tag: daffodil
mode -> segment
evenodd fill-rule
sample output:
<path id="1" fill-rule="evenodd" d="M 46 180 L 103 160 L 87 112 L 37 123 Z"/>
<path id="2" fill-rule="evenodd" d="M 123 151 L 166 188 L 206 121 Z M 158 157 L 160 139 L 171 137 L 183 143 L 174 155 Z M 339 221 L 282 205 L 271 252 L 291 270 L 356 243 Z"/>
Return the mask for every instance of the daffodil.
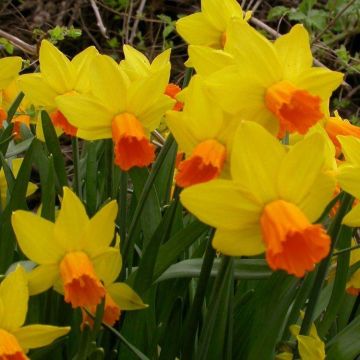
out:
<path id="1" fill-rule="evenodd" d="M 6 179 L 5 174 L 3 169 L 0 169 L 0 209 L 5 207 L 7 203 L 7 195 L 8 188 Z M 17 158 L 12 160 L 10 166 L 12 169 L 13 174 L 15 178 L 16 178 L 20 169 L 23 159 L 21 158 Z M 29 181 L 27 189 L 26 196 L 30 196 L 32 194 L 37 190 L 37 186 L 33 183 Z"/>
<path id="2" fill-rule="evenodd" d="M 84 306 L 89 307 L 98 305 L 106 292 L 102 280 L 118 275 L 121 267 L 121 259 L 119 250 L 109 246 L 114 236 L 115 225 L 114 221 L 117 213 L 117 205 L 114 200 L 104 206 L 95 216 L 89 219 L 81 202 L 69 188 L 64 188 L 64 195 L 60 211 L 55 223 L 48 221 L 30 212 L 18 210 L 12 214 L 12 223 L 21 251 L 30 259 L 39 265 L 28 274 L 30 294 L 38 294 L 52 287 L 59 292 L 65 294 L 65 302 L 71 303 L 72 307 Z"/>
<path id="3" fill-rule="evenodd" d="M 125 171 L 135 166 L 142 167 L 147 166 L 155 159 L 155 148 L 150 142 L 150 133 L 158 126 L 165 111 L 172 108 L 174 101 L 164 94 L 169 75 L 166 68 L 155 72 L 146 77 L 131 82 L 124 70 L 110 57 L 104 55 L 96 57 L 92 64 L 92 95 L 83 95 L 61 96 L 57 98 L 57 103 L 60 110 L 78 130 L 77 136 L 89 140 L 112 138 L 114 143 L 115 163 Z"/>
<path id="4" fill-rule="evenodd" d="M 340 187 L 347 192 L 355 197 L 356 200 L 360 199 L 360 139 L 356 137 L 339 135 L 337 138 L 341 145 L 341 148 L 346 161 L 339 166 L 337 178 L 339 182 Z M 354 228 L 360 226 L 360 204 L 356 204 L 349 213 L 347 213 L 343 219 L 343 223 Z"/>
<path id="5" fill-rule="evenodd" d="M 181 195 L 181 200 L 185 207 L 202 221 L 215 227 L 216 231 L 213 241 L 213 247 L 222 253 L 233 256 L 252 256 L 266 252 L 266 258 L 269 265 L 274 270 L 281 269 L 302 278 L 306 271 L 312 271 L 315 264 L 328 255 L 330 244 L 330 239 L 321 224 L 311 224 L 318 219 L 333 195 L 335 184 L 334 177 L 323 170 L 326 159 L 326 140 L 319 134 L 314 134 L 294 145 L 288 150 L 259 125 L 253 122 L 242 122 L 234 137 L 230 164 L 231 180 L 218 179 L 202 184 L 195 185 L 184 190 Z"/>
<path id="6" fill-rule="evenodd" d="M 234 0 L 224 0 L 220 1 L 216 0 L 201 0 L 201 11 L 181 18 L 176 23 L 176 30 L 185 41 L 190 44 L 207 46 L 215 48 L 223 48 L 227 38 L 227 29 L 229 22 L 233 17 L 245 22 L 251 17 L 251 11 L 244 13 L 238 1 Z"/>
<path id="7" fill-rule="evenodd" d="M 88 47 L 77 55 L 70 61 L 66 56 L 47 40 L 42 40 L 39 55 L 40 69 L 40 73 L 26 74 L 19 77 L 18 82 L 20 88 L 28 98 L 32 104 L 42 107 L 48 111 L 55 126 L 62 129 L 66 133 L 73 136 L 76 135 L 76 128 L 70 124 L 58 108 L 55 100 L 57 96 L 66 94 L 70 96 L 74 93 L 88 93 L 90 89 L 90 74 L 91 70 L 90 66 L 93 59 L 98 53 L 94 47 Z"/>
<path id="8" fill-rule="evenodd" d="M 308 33 L 302 25 L 295 25 L 288 34 L 282 36 L 273 42 L 271 42 L 245 22 L 232 20 L 228 27 L 226 44 L 221 56 L 209 56 L 208 51 L 200 48 L 195 51 L 188 51 L 192 55 L 190 59 L 199 73 L 207 73 L 207 83 L 214 102 L 218 102 L 226 112 L 240 115 L 243 119 L 257 122 L 281 138 L 286 132 L 305 134 L 309 128 L 328 115 L 328 101 L 332 93 L 341 83 L 343 77 L 341 73 L 328 70 L 324 68 L 312 67 L 313 59 L 311 52 Z M 209 57 L 211 69 L 198 69 L 196 64 L 203 63 L 204 56 Z"/>
<path id="9" fill-rule="evenodd" d="M 0 89 L 1 97 L 0 95 L 1 100 L 0 113 L 0 127 L 2 126 L 2 122 L 7 119 L 7 113 L 3 103 L 4 99 L 4 92 L 7 87 L 11 84 L 18 75 L 21 69 L 22 65 L 22 59 L 19 57 L 13 56 L 15 57 L 7 57 L 0 59 Z"/>
<path id="10" fill-rule="evenodd" d="M 25 354 L 30 349 L 42 347 L 51 344 L 53 341 L 69 332 L 70 327 L 59 327 L 55 326 L 34 324 L 30 325 L 24 325 L 28 308 L 29 293 L 26 276 L 24 270 L 19 266 L 2 281 L 0 285 L 0 358 L 5 359 L 24 360 L 29 359 Z"/>
<path id="11" fill-rule="evenodd" d="M 350 136 L 348 135 L 354 136 L 360 138 L 360 127 L 357 126 L 350 123 L 350 121 L 343 119 L 339 116 L 338 112 L 335 112 L 334 116 L 328 117 L 325 122 L 324 127 L 329 137 L 336 147 L 336 152 L 339 156 L 341 152 L 341 145 L 338 139 L 337 140 L 337 135 Z"/>
<path id="12" fill-rule="evenodd" d="M 218 105 L 211 101 L 204 90 L 203 82 L 200 77 L 194 75 L 186 91 L 184 108 L 182 112 L 174 111 L 167 112 L 166 117 L 167 124 L 174 136 L 180 148 L 186 155 L 186 159 L 180 162 L 177 167 L 178 171 L 175 179 L 177 184 L 182 187 L 187 187 L 199 183 L 208 181 L 218 177 L 221 174 L 226 163 L 230 157 L 230 147 L 234 128 L 238 123 L 230 120 Z"/>
<path id="13" fill-rule="evenodd" d="M 351 295 L 356 296 L 360 295 L 360 270 L 356 269 L 351 275 L 351 276 L 346 285 L 346 292 Z M 360 249 L 356 247 L 356 249 L 350 251 L 350 266 L 354 265 L 360 261 Z M 357 246 L 358 244 L 357 242 L 354 238 L 352 241 L 352 246 Z"/>

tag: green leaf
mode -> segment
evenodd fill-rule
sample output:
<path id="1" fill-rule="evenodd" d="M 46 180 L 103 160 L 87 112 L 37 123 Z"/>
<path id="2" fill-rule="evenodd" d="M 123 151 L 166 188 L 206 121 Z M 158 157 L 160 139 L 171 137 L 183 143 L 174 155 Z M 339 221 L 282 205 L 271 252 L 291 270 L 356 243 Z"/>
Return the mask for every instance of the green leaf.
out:
<path id="1" fill-rule="evenodd" d="M 234 259 L 234 278 L 237 279 L 251 280 L 266 279 L 272 275 L 272 272 L 269 268 L 265 260 L 261 259 Z M 203 259 L 188 259 L 170 266 L 157 280 L 157 282 L 175 278 L 184 278 L 188 277 L 193 278 L 199 277 L 203 261 Z M 214 277 L 218 274 L 220 267 L 220 259 L 216 259 L 215 261 L 210 275 Z"/>
<path id="2" fill-rule="evenodd" d="M 276 6 L 271 8 L 267 16 L 267 20 L 271 21 L 273 20 L 277 20 L 282 17 L 289 13 L 290 9 L 288 7 L 284 6 Z"/>
<path id="3" fill-rule="evenodd" d="M 360 353 L 360 316 L 357 316 L 350 324 L 327 343 L 326 348 L 327 360 L 354 360 Z"/>
<path id="4" fill-rule="evenodd" d="M 196 353 L 195 358 L 201 360 L 206 360 L 219 359 L 223 358 L 225 343 L 225 336 L 227 332 L 229 305 L 230 296 L 233 291 L 233 259 L 230 257 L 223 257 L 221 263 L 220 269 L 215 280 L 205 318 L 203 328 L 201 332 L 198 351 Z"/>
<path id="5" fill-rule="evenodd" d="M 59 140 L 58 138 L 51 120 L 47 112 L 45 111 L 41 111 L 41 118 L 43 130 L 47 148 L 50 154 L 52 154 L 54 161 L 54 166 L 58 181 L 61 188 L 64 186 L 68 186 L 67 176 L 65 166 L 65 160 L 63 155 L 61 151 Z M 59 190 L 62 195 L 62 189 L 59 189 Z"/>
<path id="6" fill-rule="evenodd" d="M 183 229 L 178 232 L 170 238 L 170 240 L 160 247 L 157 257 L 154 273 L 153 281 L 159 278 L 162 273 L 177 260 L 180 255 L 193 243 L 211 229 L 206 225 L 196 220 Z"/>
<path id="7" fill-rule="evenodd" d="M 96 142 L 87 142 L 86 145 L 87 154 L 86 165 L 86 175 L 85 179 L 86 189 L 86 201 L 87 211 L 90 216 L 92 216 L 95 214 L 97 207 L 97 159 Z"/>

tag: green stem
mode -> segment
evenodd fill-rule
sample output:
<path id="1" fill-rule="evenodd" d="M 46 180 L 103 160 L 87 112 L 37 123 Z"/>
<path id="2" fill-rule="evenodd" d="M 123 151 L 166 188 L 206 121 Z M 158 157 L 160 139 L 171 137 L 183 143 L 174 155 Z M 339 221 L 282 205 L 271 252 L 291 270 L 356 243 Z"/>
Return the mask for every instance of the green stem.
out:
<path id="1" fill-rule="evenodd" d="M 213 265 L 216 252 L 211 245 L 215 230 L 213 228 L 210 236 L 205 253 L 197 286 L 195 294 L 192 305 L 187 317 L 186 324 L 184 327 L 183 344 L 183 348 L 182 359 L 192 359 L 194 343 L 196 334 L 198 328 L 199 320 L 210 276 Z"/>
<path id="2" fill-rule="evenodd" d="M 140 197 L 137 204 L 131 223 L 129 229 L 128 236 L 124 240 L 123 259 L 127 259 L 128 252 L 133 241 L 133 238 L 136 232 L 136 228 L 140 219 L 140 217 L 146 201 L 153 185 L 158 172 L 164 161 L 168 152 L 172 145 L 174 141 L 172 134 L 170 134 L 167 139 L 156 160 L 147 179 Z"/>
<path id="3" fill-rule="evenodd" d="M 127 195 L 128 181 L 128 176 L 127 172 L 120 170 L 120 187 L 118 201 L 120 207 L 119 212 L 118 224 L 119 226 L 119 231 L 121 242 L 126 239 L 126 232 L 127 210 L 127 201 L 128 193 Z"/>
<path id="4" fill-rule="evenodd" d="M 340 208 L 329 228 L 328 233 L 331 238 L 331 247 L 328 256 L 320 263 L 312 289 L 309 297 L 309 301 L 301 327 L 300 334 L 305 335 L 309 334 L 316 306 L 319 298 L 323 283 L 327 273 L 331 260 L 333 251 L 336 245 L 336 243 L 341 227 L 341 223 L 343 218 L 348 211 L 352 203 L 353 199 L 349 194 L 344 193 L 344 194 Z"/>

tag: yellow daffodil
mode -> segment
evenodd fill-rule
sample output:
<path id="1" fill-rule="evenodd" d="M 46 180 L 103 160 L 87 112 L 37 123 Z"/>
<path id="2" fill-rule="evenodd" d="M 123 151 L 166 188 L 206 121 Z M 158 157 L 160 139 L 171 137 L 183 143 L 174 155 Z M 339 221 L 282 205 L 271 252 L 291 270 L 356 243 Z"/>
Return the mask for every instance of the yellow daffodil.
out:
<path id="1" fill-rule="evenodd" d="M 204 184 L 195 185 L 184 190 L 181 195 L 181 200 L 185 207 L 201 220 L 217 228 L 213 242 L 214 248 L 225 254 L 233 256 L 251 256 L 266 252 L 266 259 L 272 269 L 282 269 L 299 277 L 312 270 L 316 264 L 329 253 L 330 239 L 321 225 L 311 223 L 317 220 L 332 197 L 335 186 L 335 179 L 324 171 L 326 153 L 326 140 L 319 134 L 315 134 L 294 145 L 288 150 L 258 124 L 251 122 L 242 122 L 234 136 L 230 168 L 232 180 L 217 179 Z"/>
<path id="2" fill-rule="evenodd" d="M 0 127 L 2 126 L 2 122 L 7 119 L 7 112 L 6 114 L 5 104 L 3 104 L 4 98 L 4 92 L 7 87 L 11 84 L 18 75 L 21 69 L 22 65 L 22 58 L 13 56 L 15 57 L 7 57 L 0 59 L 0 93 L 1 93 L 0 97 L 1 101 L 0 112 Z"/>
<path id="3" fill-rule="evenodd" d="M 6 208 L 5 207 L 7 203 L 7 194 L 8 188 L 6 179 L 5 174 L 3 169 L 0 169 L 0 209 Z M 15 178 L 16 178 L 20 169 L 23 160 L 22 158 L 12 159 L 10 166 L 11 164 L 12 171 Z M 29 181 L 27 189 L 26 196 L 30 196 L 32 194 L 37 190 L 37 186 Z"/>
<path id="4" fill-rule="evenodd" d="M 287 132 L 305 134 L 308 129 L 328 114 L 328 101 L 332 93 L 342 82 L 343 74 L 323 68 L 312 67 L 313 60 L 309 42 L 309 36 L 303 25 L 295 25 L 288 34 L 282 36 L 272 43 L 249 25 L 243 22 L 233 20 L 228 28 L 226 44 L 224 50 L 231 56 L 210 56 L 211 69 L 219 65 L 219 70 L 213 69 L 199 70 L 209 74 L 207 80 L 208 87 L 214 101 L 218 102 L 226 112 L 241 115 L 242 119 L 258 122 L 271 132 L 281 137 Z M 191 53 L 190 59 L 199 73 L 196 64 L 203 63 L 204 56 L 209 56 L 207 52 L 201 55 L 203 49 L 199 48 Z"/>
<path id="5" fill-rule="evenodd" d="M 109 246 L 114 236 L 115 225 L 114 221 L 117 213 L 117 205 L 114 200 L 104 206 L 90 221 L 81 202 L 69 188 L 64 188 L 64 196 L 61 209 L 55 223 L 46 220 L 30 212 L 18 210 L 12 214 L 12 223 L 20 248 L 27 257 L 39 265 L 28 274 L 30 294 L 38 294 L 54 286 L 57 291 L 64 292 L 66 302 L 70 303 L 74 307 L 85 306 L 89 307 L 98 305 L 106 292 L 104 286 L 100 281 L 118 275 L 121 267 L 121 259 L 119 250 Z"/>
<path id="6" fill-rule="evenodd" d="M 230 157 L 230 145 L 234 128 L 238 123 L 229 120 L 229 116 L 225 115 L 220 107 L 211 100 L 204 91 L 203 82 L 199 76 L 194 76 L 191 81 L 186 91 L 185 105 L 182 112 L 174 111 L 170 111 L 166 114 L 167 124 L 179 145 L 181 151 L 185 151 L 186 159 L 180 162 L 178 166 L 178 172 L 175 178 L 177 184 L 182 187 L 185 187 L 199 183 L 208 181 L 217 177 L 221 174 L 225 164 Z"/>
<path id="7" fill-rule="evenodd" d="M 70 331 L 70 327 L 59 327 L 55 326 L 34 324 L 30 325 L 24 325 L 28 308 L 29 293 L 26 276 L 24 271 L 21 267 L 17 267 L 15 271 L 6 276 L 0 285 L 0 359 L 10 359 L 23 360 L 30 359 L 24 354 L 30 349 L 42 347 L 50 344 L 58 338 L 66 334 Z"/>
<path id="8" fill-rule="evenodd" d="M 357 199 L 360 199 L 360 139 L 353 136 L 344 136 L 340 135 L 336 137 L 341 144 L 341 148 L 346 160 L 339 168 L 337 177 L 341 188 L 352 195 Z M 360 204 L 356 204 L 349 213 L 344 216 L 343 223 L 352 227 L 356 227 L 360 226 Z"/>
<path id="9" fill-rule="evenodd" d="M 201 12 L 199 12 L 183 17 L 176 22 L 176 30 L 185 41 L 190 44 L 207 46 L 215 48 L 223 48 L 227 38 L 227 28 L 229 23 L 232 18 L 236 18 L 246 22 L 251 17 L 251 12 L 244 13 L 238 1 L 234 0 L 224 0 L 220 1 L 216 0 L 201 0 Z"/>
<path id="10" fill-rule="evenodd" d="M 39 57 L 40 67 L 40 73 L 28 74 L 20 76 L 18 82 L 20 88 L 34 105 L 40 106 L 49 111 L 50 115 L 55 126 L 62 129 L 66 133 L 73 136 L 76 135 L 76 128 L 69 123 L 62 113 L 58 110 L 57 105 L 55 100 L 57 96 L 66 94 L 69 96 L 74 93 L 87 93 L 90 89 L 90 74 L 91 70 L 90 66 L 93 59 L 98 53 L 94 47 L 89 47 L 81 52 L 70 61 L 66 56 L 47 40 L 41 42 Z"/>
<path id="11" fill-rule="evenodd" d="M 153 73 L 147 77 L 131 82 L 125 72 L 112 58 L 102 55 L 94 59 L 92 66 L 92 89 L 93 95 L 83 95 L 61 96 L 57 98 L 57 103 L 60 110 L 78 130 L 77 136 L 90 140 L 112 138 L 114 142 L 115 163 L 125 171 L 135 166 L 143 167 L 149 165 L 155 158 L 155 149 L 149 139 L 150 133 L 158 126 L 165 111 L 172 108 L 174 101 L 163 93 L 168 82 L 168 72 L 166 68 Z"/>

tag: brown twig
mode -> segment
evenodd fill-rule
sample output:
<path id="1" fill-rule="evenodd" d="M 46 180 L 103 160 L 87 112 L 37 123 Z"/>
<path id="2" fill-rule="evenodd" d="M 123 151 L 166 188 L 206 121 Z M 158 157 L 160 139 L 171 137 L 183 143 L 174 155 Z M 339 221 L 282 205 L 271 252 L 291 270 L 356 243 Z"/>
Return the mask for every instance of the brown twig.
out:
<path id="1" fill-rule="evenodd" d="M 352 0 L 348 2 L 338 13 L 327 25 L 314 39 L 312 43 L 314 43 L 321 39 L 322 35 L 324 35 L 335 23 L 339 18 L 355 1 L 356 0 Z"/>
<path id="2" fill-rule="evenodd" d="M 95 0 L 90 0 L 90 3 L 93 9 L 93 11 L 97 20 L 97 25 L 100 31 L 104 38 L 108 39 L 107 31 L 106 27 L 105 27 L 98 8 L 96 3 Z"/>
<path id="3" fill-rule="evenodd" d="M 2 37 L 9 41 L 12 45 L 26 53 L 33 55 L 35 55 L 37 53 L 36 46 L 32 45 L 29 44 L 25 42 L 17 37 L 6 32 L 2 30 L 0 30 L 0 37 Z"/>
<path id="4" fill-rule="evenodd" d="M 146 3 L 146 0 L 141 0 L 138 9 L 136 13 L 136 17 L 133 24 L 129 40 L 129 42 L 131 45 L 136 35 L 136 33 L 141 17 L 143 13 L 144 8 Z"/>

